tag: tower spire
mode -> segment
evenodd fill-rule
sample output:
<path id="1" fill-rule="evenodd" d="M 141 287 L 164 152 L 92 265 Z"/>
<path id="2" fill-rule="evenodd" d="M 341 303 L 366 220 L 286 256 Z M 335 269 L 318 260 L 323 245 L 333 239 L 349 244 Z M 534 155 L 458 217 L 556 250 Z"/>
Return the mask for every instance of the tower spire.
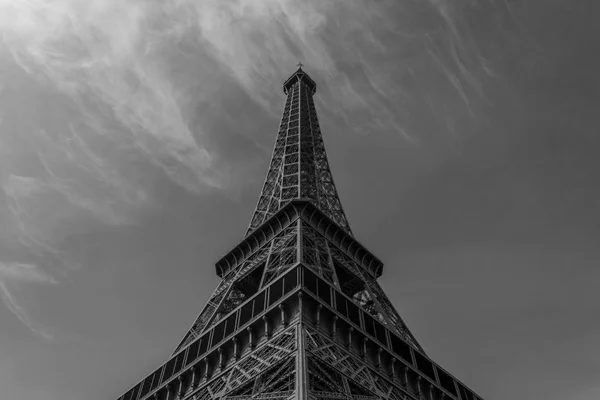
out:
<path id="1" fill-rule="evenodd" d="M 254 213 L 247 231 L 246 236 L 267 220 L 290 201 L 296 199 L 308 200 L 350 235 L 352 233 L 337 193 L 328 162 L 314 103 L 313 96 L 316 91 L 316 84 L 302 68 L 303 64 L 299 61 L 297 70 L 283 83 L 283 91 L 287 96 L 268 172 Z"/>

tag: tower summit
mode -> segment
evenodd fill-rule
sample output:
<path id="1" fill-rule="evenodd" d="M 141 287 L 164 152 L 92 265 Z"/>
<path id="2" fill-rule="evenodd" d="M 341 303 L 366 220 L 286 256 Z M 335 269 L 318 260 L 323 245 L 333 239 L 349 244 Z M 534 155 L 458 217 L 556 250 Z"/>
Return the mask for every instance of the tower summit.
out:
<path id="1" fill-rule="evenodd" d="M 268 173 L 248 229 L 242 241 L 216 263 L 216 273 L 222 280 L 169 359 L 123 395 L 118 400 L 202 400 L 206 399 L 243 400 L 247 399 L 304 400 L 339 399 L 374 400 L 378 399 L 477 400 L 482 399 L 429 358 L 408 329 L 377 282 L 383 271 L 383 263 L 354 238 L 340 202 L 329 167 L 313 100 L 317 85 L 300 67 L 283 84 L 286 101 Z"/>
<path id="2" fill-rule="evenodd" d="M 328 162 L 314 104 L 313 97 L 316 91 L 316 84 L 302 69 L 300 62 L 297 71 L 284 82 L 283 90 L 287 97 L 269 169 L 257 206 L 250 223 L 247 234 L 253 231 L 283 206 L 294 199 L 304 199 L 311 202 L 349 234 L 352 234 L 336 190 Z"/>

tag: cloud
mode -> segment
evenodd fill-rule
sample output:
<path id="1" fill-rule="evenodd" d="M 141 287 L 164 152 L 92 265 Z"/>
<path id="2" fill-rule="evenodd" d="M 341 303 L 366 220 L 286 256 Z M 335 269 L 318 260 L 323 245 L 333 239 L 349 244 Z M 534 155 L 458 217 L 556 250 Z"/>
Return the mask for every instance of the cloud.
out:
<path id="1" fill-rule="evenodd" d="M 61 251 L 61 242 L 81 226 L 134 224 L 155 201 L 154 182 L 165 177 L 194 194 L 216 189 L 224 191 L 244 178 L 210 146 L 207 119 L 215 109 L 208 106 L 226 82 L 276 117 L 281 111 L 280 82 L 300 60 L 310 73 L 324 79 L 317 99 L 319 110 L 326 111 L 350 133 L 392 132 L 415 144 L 431 132 L 460 131 L 455 122 L 466 115 L 474 115 L 484 95 L 483 79 L 494 72 L 473 38 L 463 16 L 473 10 L 472 2 L 413 1 L 383 2 L 377 8 L 360 1 L 231 0 L 167 0 L 153 3 L 145 0 L 0 0 L 0 212 L 2 261 L 52 259 L 42 264 L 46 270 L 70 263 Z M 424 109 L 434 111 L 442 122 L 437 125 L 419 118 Z M 224 111 L 228 120 L 236 120 L 236 113 Z"/>
<path id="2" fill-rule="evenodd" d="M 31 264 L 15 263 L 0 263 L 0 275 L 1 279 L 16 282 L 29 282 L 47 284 L 54 284 L 58 283 L 53 277 L 43 272 L 36 266 Z"/>
<path id="3" fill-rule="evenodd" d="M 268 0 L 259 2 L 247 0 L 239 0 L 228 2 L 210 0 L 201 2 L 188 2 L 198 16 L 197 23 L 203 39 L 209 44 L 213 52 L 220 61 L 247 90 L 258 96 L 260 101 L 265 101 L 264 97 L 271 98 L 271 93 L 266 92 L 264 86 L 272 82 L 273 77 L 288 73 L 299 60 L 304 60 L 313 69 L 323 69 L 328 72 L 334 72 L 334 64 L 325 42 L 320 35 L 328 22 L 327 13 L 336 6 L 343 7 L 343 2 L 324 3 L 320 2 L 299 2 L 287 0 Z M 288 65 L 288 70 L 281 69 Z"/>
<path id="4" fill-rule="evenodd" d="M 52 339 L 52 336 L 35 325 L 23 306 L 19 303 L 15 295 L 9 289 L 10 286 L 17 288 L 25 283 L 46 284 L 57 284 L 58 282 L 52 277 L 43 272 L 36 266 L 31 264 L 13 263 L 4 263 L 0 262 L 0 296 L 8 309 L 24 324 L 32 331 L 45 339 Z"/>
<path id="5" fill-rule="evenodd" d="M 88 145 L 90 141 L 99 137 L 118 146 L 120 150 L 135 149 L 144 155 L 144 160 L 157 166 L 178 183 L 193 191 L 199 191 L 205 186 L 219 186 L 219 174 L 211 169 L 212 157 L 196 139 L 182 111 L 183 91 L 174 85 L 166 69 L 163 57 L 165 49 L 182 31 L 172 26 L 158 26 L 162 19 L 170 17 L 159 5 L 140 1 L 119 1 L 109 0 L 82 2 L 71 0 L 48 1 L 44 0 L 27 0 L 22 2 L 0 2 L 0 35 L 5 56 L 43 85 L 50 85 L 72 101 L 69 118 L 79 120 L 85 133 L 78 133 L 79 144 Z M 202 132 L 195 132 L 200 138 Z M 178 21 L 171 15 L 172 21 Z"/>
<path id="6" fill-rule="evenodd" d="M 95 225 L 135 224 L 140 214 L 153 205 L 152 180 L 166 177 L 194 194 L 220 187 L 226 178 L 215 166 L 215 156 L 206 149 L 201 124 L 191 125 L 196 100 L 190 91 L 193 86 L 211 87 L 211 72 L 179 49 L 190 29 L 185 4 L 138 1 L 98 0 L 25 0 L 16 2 L 0 0 L 0 164 L 0 262 L 3 267 L 2 294 L 5 303 L 28 327 L 34 324 L 16 298 L 15 288 L 41 281 L 42 274 L 63 274 L 75 267 L 61 248 L 64 239 L 82 230 L 94 229 Z M 27 269 L 29 260 L 36 260 L 43 268 Z M 16 271 L 30 273 L 29 278 L 15 275 Z M 199 91 L 199 97 L 210 96 L 210 91 Z"/>
<path id="7" fill-rule="evenodd" d="M 318 105 L 342 120 L 354 133 L 393 132 L 407 140 L 416 143 L 431 133 L 442 134 L 465 118 L 474 119 L 486 105 L 485 82 L 496 75 L 474 32 L 472 20 L 486 20 L 493 35 L 502 31 L 501 16 L 509 11 L 503 1 L 491 0 L 485 8 L 470 0 L 447 2 L 437 0 L 423 1 L 380 2 L 376 8 L 359 1 L 308 1 L 272 0 L 259 2 L 243 0 L 224 2 L 211 0 L 199 2 L 177 2 L 192 8 L 202 40 L 208 44 L 213 55 L 245 89 L 249 95 L 274 114 L 279 114 L 281 102 L 273 91 L 273 77 L 285 78 L 298 60 L 304 60 L 305 70 L 327 78 L 319 87 L 326 88 L 318 98 L 325 100 Z M 424 125 L 417 119 L 424 109 L 441 117 L 437 126 Z M 467 18 L 483 11 L 492 15 L 486 18 Z"/>

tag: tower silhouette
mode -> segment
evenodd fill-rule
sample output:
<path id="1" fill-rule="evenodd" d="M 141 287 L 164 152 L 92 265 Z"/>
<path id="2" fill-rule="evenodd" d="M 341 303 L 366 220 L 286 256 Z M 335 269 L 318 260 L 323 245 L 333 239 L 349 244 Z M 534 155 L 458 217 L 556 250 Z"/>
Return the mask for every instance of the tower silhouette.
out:
<path id="1" fill-rule="evenodd" d="M 248 229 L 242 241 L 216 263 L 216 273 L 222 280 L 169 360 L 124 394 L 118 400 L 241 399 L 341 399 L 369 400 L 373 399 L 480 400 L 481 398 L 429 358 L 409 330 L 377 282 L 383 271 L 383 263 L 354 238 L 341 204 L 330 171 L 313 100 L 317 84 L 303 71 L 301 66 L 282 86 L 287 97 L 271 161 L 264 185 Z"/>

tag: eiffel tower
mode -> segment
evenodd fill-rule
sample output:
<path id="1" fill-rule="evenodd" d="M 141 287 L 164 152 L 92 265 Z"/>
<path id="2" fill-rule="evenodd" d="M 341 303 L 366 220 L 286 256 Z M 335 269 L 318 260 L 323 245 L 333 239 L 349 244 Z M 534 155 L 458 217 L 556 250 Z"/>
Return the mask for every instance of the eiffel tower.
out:
<path id="1" fill-rule="evenodd" d="M 282 85 L 287 96 L 270 165 L 262 191 L 248 229 L 242 241 L 216 263 L 216 273 L 222 280 L 169 360 L 124 394 L 118 400 L 190 400 L 219 399 L 322 400 L 426 399 L 481 400 L 479 396 L 430 359 L 409 330 L 377 282 L 383 271 L 383 263 L 355 239 L 340 202 L 329 166 L 313 100 L 317 85 L 300 66 Z"/>

